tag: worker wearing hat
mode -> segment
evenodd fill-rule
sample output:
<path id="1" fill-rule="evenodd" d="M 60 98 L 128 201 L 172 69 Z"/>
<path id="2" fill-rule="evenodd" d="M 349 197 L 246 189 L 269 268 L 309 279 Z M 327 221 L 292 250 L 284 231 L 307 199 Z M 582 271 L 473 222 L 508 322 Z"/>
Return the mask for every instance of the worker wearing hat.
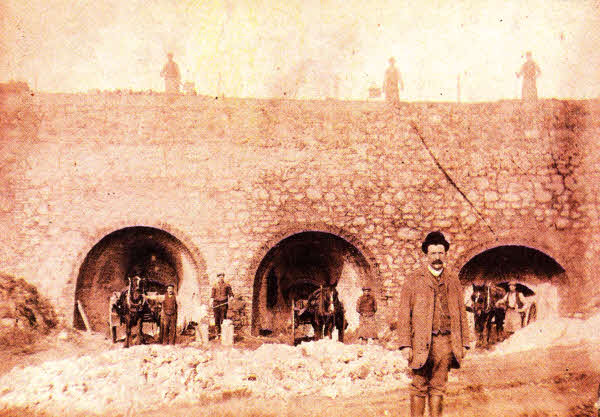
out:
<path id="1" fill-rule="evenodd" d="M 456 272 L 448 269 L 446 263 L 446 254 L 450 246 L 443 234 L 439 230 L 428 234 L 420 247 L 424 254 L 422 267 L 408 277 L 404 282 L 401 294 L 399 317 L 400 348 L 412 371 L 412 382 L 410 388 L 410 400 L 411 416 L 423 416 L 426 399 L 429 398 L 429 410 L 432 417 L 441 416 L 443 399 L 450 369 L 459 367 L 465 351 L 469 346 L 469 330 L 464 303 L 463 290 Z"/>
<path id="2" fill-rule="evenodd" d="M 367 341 L 370 339 L 378 339 L 377 327 L 377 323 L 375 318 L 375 314 L 377 310 L 377 304 L 375 299 L 371 293 L 371 288 L 366 285 L 363 289 L 363 294 L 357 301 L 356 311 L 359 313 L 359 325 L 357 335 L 359 339 Z"/>
<path id="3" fill-rule="evenodd" d="M 513 279 L 509 283 L 509 290 L 501 299 L 496 302 L 496 306 L 505 310 L 504 331 L 504 336 L 507 337 L 511 335 L 522 327 L 523 321 L 525 315 L 527 303 L 522 294 L 517 289 L 517 281 Z"/>
<path id="4" fill-rule="evenodd" d="M 160 342 L 163 344 L 176 344 L 176 329 L 177 323 L 178 305 L 173 284 L 169 284 L 166 289 L 166 293 L 161 295 L 159 294 L 145 294 L 143 298 L 150 300 L 159 301 L 161 304 L 160 331 Z"/>
<path id="5" fill-rule="evenodd" d="M 224 279 L 225 275 L 224 273 L 218 273 L 217 275 L 218 281 L 212 289 L 211 297 L 212 301 L 215 324 L 217 335 L 221 335 L 221 325 L 223 320 L 227 318 L 227 314 L 229 299 L 234 297 L 232 290 L 230 285 L 226 283 Z"/>

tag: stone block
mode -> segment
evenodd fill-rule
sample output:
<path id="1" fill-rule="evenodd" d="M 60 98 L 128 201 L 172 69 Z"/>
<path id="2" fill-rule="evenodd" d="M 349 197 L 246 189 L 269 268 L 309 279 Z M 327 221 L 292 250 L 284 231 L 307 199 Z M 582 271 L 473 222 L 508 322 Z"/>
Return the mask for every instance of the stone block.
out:
<path id="1" fill-rule="evenodd" d="M 497 192 L 493 191 L 486 191 L 484 194 L 484 198 L 486 202 L 494 202 L 499 200 L 499 196 Z"/>
<path id="2" fill-rule="evenodd" d="M 436 224 L 439 228 L 444 229 L 448 228 L 452 226 L 452 222 L 453 221 L 445 219 L 447 220 L 441 220 L 436 223 Z"/>
<path id="3" fill-rule="evenodd" d="M 357 217 L 352 221 L 352 223 L 353 225 L 358 226 L 366 225 L 367 222 L 365 217 L 361 216 Z"/>
<path id="4" fill-rule="evenodd" d="M 565 217 L 560 217 L 556 220 L 555 224 L 557 229 L 561 230 L 566 228 L 569 227 L 570 223 L 571 223 L 569 219 Z"/>
<path id="5" fill-rule="evenodd" d="M 406 196 L 405 192 L 401 191 L 399 191 L 394 195 L 394 199 L 397 201 L 401 201 L 405 200 Z"/>
<path id="6" fill-rule="evenodd" d="M 389 193 L 385 192 L 381 194 L 381 200 L 386 203 L 391 203 L 393 198 L 393 196 Z"/>
<path id="7" fill-rule="evenodd" d="M 474 186 L 478 189 L 476 190 L 482 191 L 486 190 L 490 185 L 489 180 L 485 177 L 477 177 L 472 179 Z"/>
<path id="8" fill-rule="evenodd" d="M 368 240 L 367 239 L 366 244 L 369 246 L 373 247 L 377 246 L 379 242 L 378 239 L 372 238 Z"/>
<path id="9" fill-rule="evenodd" d="M 306 190 L 306 196 L 311 200 L 316 201 L 321 199 L 322 198 L 322 194 L 320 190 L 316 188 L 311 187 Z"/>
<path id="10" fill-rule="evenodd" d="M 468 225 L 472 225 L 476 223 L 477 222 L 477 218 L 475 215 L 471 214 L 464 219 L 464 222 Z"/>

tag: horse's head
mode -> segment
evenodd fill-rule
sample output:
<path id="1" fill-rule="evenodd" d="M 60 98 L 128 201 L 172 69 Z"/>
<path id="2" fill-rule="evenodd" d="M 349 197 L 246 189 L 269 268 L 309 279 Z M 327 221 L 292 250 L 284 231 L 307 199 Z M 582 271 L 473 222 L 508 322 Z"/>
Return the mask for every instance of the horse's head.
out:
<path id="1" fill-rule="evenodd" d="M 481 312 L 486 309 L 487 292 L 485 285 L 477 285 L 473 284 L 473 292 L 471 296 L 471 299 L 473 303 L 473 309 L 475 313 Z"/>
<path id="2" fill-rule="evenodd" d="M 330 312 L 334 312 L 340 308 L 340 304 L 337 290 L 335 286 L 329 286 L 323 288 L 324 294 L 324 311 Z"/>
<path id="3" fill-rule="evenodd" d="M 142 299 L 142 295 L 146 292 L 146 280 L 136 274 L 133 278 L 129 278 L 129 284 L 130 296 L 132 301 L 137 302 Z"/>

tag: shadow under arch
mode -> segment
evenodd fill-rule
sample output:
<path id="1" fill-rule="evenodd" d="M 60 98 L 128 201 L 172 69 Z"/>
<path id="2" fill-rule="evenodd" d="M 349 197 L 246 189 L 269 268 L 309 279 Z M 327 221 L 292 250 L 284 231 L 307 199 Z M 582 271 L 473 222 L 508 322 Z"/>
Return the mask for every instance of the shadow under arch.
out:
<path id="1" fill-rule="evenodd" d="M 507 283 L 514 280 L 534 291 L 535 297 L 531 297 L 530 302 L 535 302 L 537 318 L 554 317 L 564 310 L 564 301 L 568 285 L 568 280 L 566 271 L 554 258 L 539 250 L 528 246 L 520 245 L 500 245 L 485 250 L 475 255 L 464 264 L 459 273 L 459 277 L 463 285 L 490 283 L 498 284 L 503 283 L 504 290 L 508 290 Z M 465 290 L 467 296 L 471 288 L 466 286 Z"/>
<path id="2" fill-rule="evenodd" d="M 354 318 L 354 306 L 363 286 L 370 286 L 375 294 L 380 294 L 380 285 L 376 272 L 367 258 L 353 242 L 335 233 L 318 229 L 304 230 L 287 234 L 271 245 L 260 259 L 254 276 L 252 306 L 252 333 L 257 334 L 263 331 L 274 333 L 287 331 L 291 317 L 291 293 L 308 293 L 321 285 L 333 285 L 337 287 L 341 299 L 345 306 L 346 318 L 351 326 L 353 321 L 358 321 L 358 317 Z"/>
<path id="3" fill-rule="evenodd" d="M 552 257 L 540 250 L 524 245 L 509 244 L 511 245 L 500 245 L 486 249 L 472 256 L 460 269 L 459 276 L 461 282 L 465 283 L 479 280 L 495 282 L 507 281 L 512 279 L 528 281 L 566 283 L 566 270 Z"/>
<path id="4" fill-rule="evenodd" d="M 205 270 L 201 269 L 204 264 L 199 264 L 193 252 L 180 240 L 172 234 L 162 229 L 148 226 L 128 226 L 113 231 L 103 236 L 87 253 L 79 268 L 76 282 L 73 315 L 73 327 L 81 329 L 85 328 L 77 303 L 80 302 L 89 322 L 90 330 L 108 332 L 109 299 L 112 293 L 124 290 L 128 284 L 127 276 L 138 274 L 158 283 L 164 287 L 169 284 L 173 284 L 177 290 L 180 315 L 199 301 L 201 280 L 207 281 Z"/>

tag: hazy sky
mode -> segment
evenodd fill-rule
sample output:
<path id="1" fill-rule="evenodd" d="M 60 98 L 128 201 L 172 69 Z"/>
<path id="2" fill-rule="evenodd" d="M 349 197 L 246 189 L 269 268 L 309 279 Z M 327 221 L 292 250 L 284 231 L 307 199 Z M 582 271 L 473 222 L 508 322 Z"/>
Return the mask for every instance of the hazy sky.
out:
<path id="1" fill-rule="evenodd" d="M 278 97 L 319 98 L 336 95 L 341 98 L 365 99 L 371 85 L 381 85 L 388 58 L 394 56 L 406 86 L 400 98 L 410 100 L 457 100 L 457 75 L 461 76 L 462 98 L 465 102 L 519 97 L 520 82 L 515 75 L 524 59 L 525 51 L 530 50 L 542 71 L 538 86 L 539 96 L 566 98 L 600 97 L 600 0 L 459 0 L 439 1 L 287 0 L 200 1 L 196 0 L 3 0 L 0 4 L 0 81 L 14 79 L 27 80 L 32 87 L 46 91 L 86 91 L 94 88 L 105 89 L 164 90 L 164 84 L 159 74 L 169 50 L 174 53 L 185 81 L 193 81 L 199 93 L 214 95 L 221 90 L 228 96 Z"/>

